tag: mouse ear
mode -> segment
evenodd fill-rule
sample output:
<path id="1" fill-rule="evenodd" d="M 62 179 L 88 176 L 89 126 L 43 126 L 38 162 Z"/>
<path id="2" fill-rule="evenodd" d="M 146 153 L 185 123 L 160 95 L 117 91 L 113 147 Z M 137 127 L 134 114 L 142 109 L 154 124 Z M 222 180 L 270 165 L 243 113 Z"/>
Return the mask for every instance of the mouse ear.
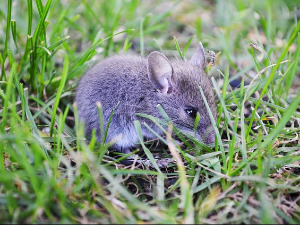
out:
<path id="1" fill-rule="evenodd" d="M 148 72 L 148 76 L 150 80 L 154 85 L 155 87 L 159 89 L 162 93 L 167 94 L 172 92 L 173 88 L 172 82 L 173 70 L 172 66 L 169 61 L 164 55 L 159 52 L 154 51 L 150 53 L 147 60 L 148 60 L 148 66 L 147 64 Z"/>
<path id="2" fill-rule="evenodd" d="M 204 68 L 205 66 L 205 54 L 203 46 L 201 42 L 199 42 L 199 45 L 196 51 L 192 57 L 190 61 L 191 64 L 197 66 L 201 68 Z"/>

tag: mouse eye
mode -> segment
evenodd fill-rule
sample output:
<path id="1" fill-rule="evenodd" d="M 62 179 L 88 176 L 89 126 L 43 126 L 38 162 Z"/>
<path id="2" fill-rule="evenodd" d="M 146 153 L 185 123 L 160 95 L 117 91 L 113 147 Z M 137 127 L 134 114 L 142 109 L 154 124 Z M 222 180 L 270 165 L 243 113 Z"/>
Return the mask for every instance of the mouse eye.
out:
<path id="1" fill-rule="evenodd" d="M 196 108 L 192 107 L 187 107 L 184 109 L 188 116 L 195 119 L 197 115 L 197 111 L 198 111 Z"/>

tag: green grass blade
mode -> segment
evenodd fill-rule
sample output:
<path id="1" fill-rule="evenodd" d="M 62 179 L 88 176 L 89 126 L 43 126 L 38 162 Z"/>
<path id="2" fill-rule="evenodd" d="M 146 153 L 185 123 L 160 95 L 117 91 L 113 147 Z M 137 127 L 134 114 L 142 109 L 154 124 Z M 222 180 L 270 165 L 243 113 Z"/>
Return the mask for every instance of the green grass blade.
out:
<path id="1" fill-rule="evenodd" d="M 134 124 L 138 135 L 139 136 L 140 142 L 145 153 L 152 164 L 156 170 L 160 173 L 161 173 L 161 171 L 158 166 L 153 156 L 149 150 L 145 145 L 143 139 L 143 137 L 141 125 L 139 121 L 137 119 L 135 122 L 134 120 Z"/>
<path id="2" fill-rule="evenodd" d="M 50 132 L 50 136 L 54 135 L 53 134 L 53 130 L 55 119 L 56 114 L 58 106 L 60 101 L 61 95 L 63 91 L 67 79 L 69 64 L 69 60 L 67 55 L 65 55 L 64 60 L 64 66 L 60 83 L 58 89 L 53 108 L 53 112 L 51 118 Z"/>
<path id="3" fill-rule="evenodd" d="M 118 107 L 120 103 L 120 101 L 119 101 L 111 113 L 109 118 L 105 132 L 105 133 L 104 137 L 102 141 L 103 141 L 103 143 L 106 141 L 109 127 L 110 124 L 114 113 L 115 111 Z"/>
<path id="4" fill-rule="evenodd" d="M 286 81 L 285 79 L 286 85 L 286 95 L 287 95 L 292 85 L 293 79 L 294 81 L 294 76 L 296 75 L 296 71 L 299 63 L 299 60 L 296 60 L 300 58 L 300 35 L 298 32 L 298 39 L 297 46 L 298 46 L 295 56 L 295 61 L 292 68 L 288 73 L 286 76 Z"/>
<path id="5" fill-rule="evenodd" d="M 15 20 L 11 20 L 11 28 L 13 40 L 17 50 L 17 52 L 19 52 L 19 48 L 18 46 L 17 39 L 16 35 L 17 37 L 16 26 L 16 22 Z"/>
<path id="6" fill-rule="evenodd" d="M 176 36 L 173 36 L 173 37 L 177 51 L 181 59 L 184 59 L 184 56 L 181 50 L 178 42 Z"/>
<path id="7" fill-rule="evenodd" d="M 225 153 L 221 138 L 220 134 L 216 125 L 216 123 L 213 116 L 209 106 L 208 104 L 205 96 L 201 86 L 199 86 L 201 95 L 203 100 L 204 100 L 205 105 L 210 117 L 212 125 L 214 129 L 219 145 L 220 149 L 221 149 L 222 155 L 223 168 L 227 168 L 226 156 Z"/>
<path id="8" fill-rule="evenodd" d="M 26 116 L 29 121 L 31 126 L 33 130 L 34 135 L 37 137 L 37 141 L 38 141 L 40 145 L 43 150 L 46 157 L 49 157 L 46 147 L 45 147 L 43 142 L 41 141 L 41 137 L 40 137 L 38 129 L 32 115 L 28 105 L 28 90 L 26 87 L 24 90 L 25 105 Z"/>
<path id="9" fill-rule="evenodd" d="M 188 50 L 191 43 L 196 36 L 195 35 L 191 37 L 190 37 L 186 44 L 185 45 L 184 49 L 182 53 L 183 57 L 185 57 L 186 53 Z"/>
<path id="10" fill-rule="evenodd" d="M 286 55 L 289 49 L 289 48 L 298 34 L 298 33 L 300 29 L 300 24 L 299 22 L 297 26 L 294 30 L 291 36 L 288 41 L 288 42 L 283 51 L 278 59 L 276 64 L 275 67 L 273 67 L 265 85 L 264 86 L 259 98 L 256 104 L 255 105 L 254 111 L 257 111 L 257 109 L 264 94 L 266 93 L 267 89 L 272 81 L 280 65 L 280 64 L 283 60 L 283 59 Z M 254 117 L 255 115 L 253 111 L 252 115 L 248 130 L 246 134 L 246 138 L 248 138 L 254 119 Z"/>
<path id="11" fill-rule="evenodd" d="M 275 139 L 278 135 L 283 129 L 285 125 L 289 120 L 290 118 L 294 113 L 298 107 L 300 103 L 300 92 L 298 92 L 297 96 L 286 110 L 280 121 L 279 121 L 277 125 L 271 133 L 264 138 L 264 142 L 263 142 L 259 145 L 257 150 L 253 153 L 251 155 L 246 161 L 242 162 L 240 166 L 236 169 L 234 170 L 233 174 L 237 173 L 239 171 L 248 163 L 254 159 L 261 150 L 265 149 L 268 145 L 272 144 Z"/>
<path id="12" fill-rule="evenodd" d="M 11 18 L 12 4 L 12 0 L 8 0 L 7 16 L 6 19 L 6 29 L 5 38 L 4 49 L 2 59 L 3 59 L 2 62 L 1 78 L 0 80 L 6 79 L 5 72 L 6 71 L 4 65 L 7 54 L 8 48 L 9 37 L 10 31 Z"/>

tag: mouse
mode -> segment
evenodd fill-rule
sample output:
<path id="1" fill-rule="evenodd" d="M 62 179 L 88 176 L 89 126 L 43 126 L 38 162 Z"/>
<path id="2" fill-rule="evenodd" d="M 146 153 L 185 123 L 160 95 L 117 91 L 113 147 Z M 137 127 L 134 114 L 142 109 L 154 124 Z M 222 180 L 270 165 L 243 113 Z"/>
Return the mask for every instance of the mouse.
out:
<path id="1" fill-rule="evenodd" d="M 117 55 L 105 58 L 93 66 L 80 78 L 75 95 L 75 101 L 77 105 L 78 115 L 79 121 L 84 123 L 85 137 L 90 141 L 92 133 L 95 129 L 97 141 L 101 140 L 98 111 L 97 104 L 101 103 L 104 127 L 110 124 L 106 138 L 106 142 L 114 141 L 112 148 L 117 151 L 123 153 L 128 153 L 139 144 L 139 137 L 134 125 L 134 120 L 139 120 L 142 125 L 142 134 L 144 139 L 148 140 L 157 137 L 143 125 L 144 122 L 158 134 L 163 135 L 162 130 L 150 120 L 144 117 L 138 116 L 138 114 L 147 114 L 161 119 L 163 118 L 156 106 L 160 105 L 177 128 L 190 135 L 194 135 L 194 126 L 197 113 L 200 113 L 200 120 L 196 129 L 196 138 L 207 144 L 215 142 L 215 134 L 210 117 L 199 88 L 201 86 L 213 116 L 216 120 L 217 114 L 215 98 L 211 81 L 205 71 L 205 52 L 202 44 L 200 41 L 195 51 L 190 60 L 184 60 L 176 58 L 177 57 L 168 59 L 164 54 L 158 51 L 151 52 L 147 57 L 143 57 L 136 55 Z M 111 122 L 108 122 L 112 113 Z"/>

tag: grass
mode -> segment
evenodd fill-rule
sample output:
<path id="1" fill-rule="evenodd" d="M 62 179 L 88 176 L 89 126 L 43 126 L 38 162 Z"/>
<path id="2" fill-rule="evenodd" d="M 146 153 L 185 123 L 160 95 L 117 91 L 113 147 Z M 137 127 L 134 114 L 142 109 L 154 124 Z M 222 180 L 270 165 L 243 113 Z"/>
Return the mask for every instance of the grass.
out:
<path id="1" fill-rule="evenodd" d="M 0 156 L 0 223 L 234 223 L 300 223 L 300 138 L 300 74 L 299 60 L 300 52 L 300 38 L 299 7 L 296 0 L 242 1 L 238 0 L 222 1 L 124 1 L 120 0 L 102 1 L 9 0 L 0 6 Z M 158 107 L 166 121 L 160 121 L 148 115 L 143 115 L 154 121 L 166 133 L 153 142 L 143 142 L 141 135 L 141 126 L 148 126 L 136 121 L 135 126 L 140 136 L 144 164 L 123 165 L 119 162 L 129 155 L 119 157 L 108 151 L 109 143 L 85 142 L 82 129 L 79 125 L 73 97 L 77 82 L 86 69 L 97 61 L 114 54 L 129 52 L 145 56 L 156 49 L 167 55 L 187 59 L 191 56 L 200 39 L 207 50 L 216 52 L 215 64 L 206 67 L 214 87 L 218 109 L 218 117 L 215 122 L 216 140 L 215 146 L 207 146 L 195 139 L 178 133 L 179 143 L 174 141 L 172 134 L 177 132 L 177 128 L 170 122 L 162 107 Z M 157 156 L 170 160 L 166 168 L 158 166 L 162 161 L 156 160 Z M 108 132 L 102 127 L 102 133 Z"/>

